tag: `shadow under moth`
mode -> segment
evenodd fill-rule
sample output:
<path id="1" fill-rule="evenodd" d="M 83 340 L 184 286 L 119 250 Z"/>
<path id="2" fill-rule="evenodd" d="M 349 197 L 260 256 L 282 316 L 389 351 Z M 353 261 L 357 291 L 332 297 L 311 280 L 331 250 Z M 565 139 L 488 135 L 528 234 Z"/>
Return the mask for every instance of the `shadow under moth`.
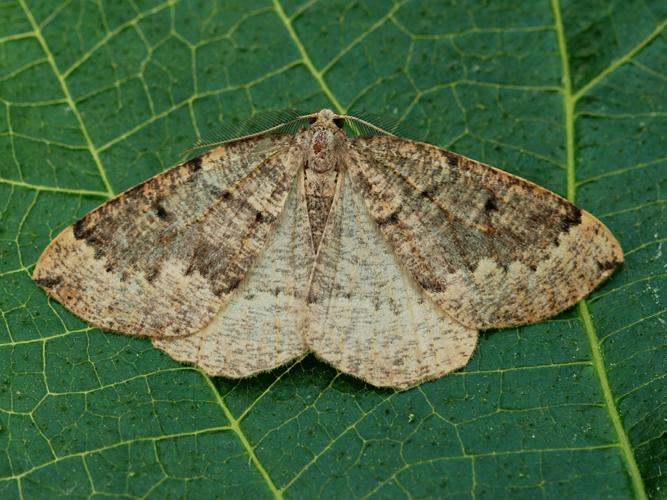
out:
<path id="1" fill-rule="evenodd" d="M 240 378 L 271 369 L 311 352 L 342 371 L 374 385 L 405 389 L 465 366 L 475 350 L 479 330 L 517 326 L 552 317 L 586 296 L 622 264 L 624 256 L 618 241 L 598 219 L 559 196 L 528 181 L 427 143 L 400 138 L 365 120 L 325 110 L 295 117 L 267 130 L 228 141 L 113 198 L 66 229 L 49 244 L 37 264 L 32 278 L 51 296 L 93 326 L 130 335 L 150 337 L 154 345 L 179 361 L 195 365 L 210 375 Z"/>

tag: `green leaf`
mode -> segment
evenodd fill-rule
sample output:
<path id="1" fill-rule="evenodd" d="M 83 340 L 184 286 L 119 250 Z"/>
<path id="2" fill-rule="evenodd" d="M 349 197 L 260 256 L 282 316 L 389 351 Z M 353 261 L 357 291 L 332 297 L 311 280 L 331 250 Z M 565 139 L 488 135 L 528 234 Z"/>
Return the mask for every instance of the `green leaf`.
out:
<path id="1" fill-rule="evenodd" d="M 288 0 L 198 1 L 81 1 L 5 0 L 0 11 L 0 355 L 0 494 L 3 498 L 72 496 L 175 497 L 456 497 L 666 497 L 667 333 L 667 198 L 667 3 L 661 0 L 514 2 L 405 1 L 401 3 Z M 29 280 L 36 258 L 57 232 L 114 194 L 176 163 L 180 152 L 217 124 L 273 108 L 317 109 L 321 107 L 395 114 L 431 142 L 503 168 L 563 194 L 601 218 L 619 238 L 627 254 L 626 266 L 584 302 L 557 318 L 531 326 L 484 333 L 471 364 L 462 371 L 403 393 L 373 389 L 311 358 L 250 380 L 209 379 L 193 368 L 177 364 L 141 340 L 96 331 L 51 300 Z"/>

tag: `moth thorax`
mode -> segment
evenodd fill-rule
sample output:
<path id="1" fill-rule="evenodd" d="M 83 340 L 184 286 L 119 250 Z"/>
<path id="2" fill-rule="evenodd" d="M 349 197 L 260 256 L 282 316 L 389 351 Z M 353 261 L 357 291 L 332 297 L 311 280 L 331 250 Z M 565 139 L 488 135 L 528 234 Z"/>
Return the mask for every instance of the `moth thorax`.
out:
<path id="1" fill-rule="evenodd" d="M 309 167 L 318 172 L 325 172 L 335 168 L 337 163 L 337 148 L 336 146 L 338 142 L 336 132 L 330 129 L 317 127 L 313 133 L 310 145 L 309 156 Z"/>

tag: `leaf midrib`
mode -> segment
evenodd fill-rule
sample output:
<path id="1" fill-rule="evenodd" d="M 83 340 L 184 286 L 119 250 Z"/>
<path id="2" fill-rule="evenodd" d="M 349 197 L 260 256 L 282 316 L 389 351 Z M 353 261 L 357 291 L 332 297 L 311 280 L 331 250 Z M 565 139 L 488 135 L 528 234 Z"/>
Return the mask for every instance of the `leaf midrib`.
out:
<path id="1" fill-rule="evenodd" d="M 562 69 L 563 90 L 562 89 L 566 138 L 566 173 L 567 199 L 575 204 L 576 199 L 576 181 L 575 108 L 579 99 L 607 76 L 635 54 L 653 38 L 659 34 L 664 25 L 655 31 L 623 57 L 613 63 L 584 86 L 575 94 L 573 93 L 568 50 L 561 13 L 560 0 L 550 0 L 553 13 Z M 591 354 L 591 361 L 599 382 L 606 409 L 616 434 L 619 446 L 623 455 L 626 468 L 631 479 L 636 498 L 644 500 L 647 496 L 643 479 L 639 470 L 635 456 L 630 444 L 628 436 L 622 424 L 621 419 L 608 378 L 600 346 L 600 340 L 588 307 L 586 298 L 577 305 L 577 312 L 588 338 Z"/>

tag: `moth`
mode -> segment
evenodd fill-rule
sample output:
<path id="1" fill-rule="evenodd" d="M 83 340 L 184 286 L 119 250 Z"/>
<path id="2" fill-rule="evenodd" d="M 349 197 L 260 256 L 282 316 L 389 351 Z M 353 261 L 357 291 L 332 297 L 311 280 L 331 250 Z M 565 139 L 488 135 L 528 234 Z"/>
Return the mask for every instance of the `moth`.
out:
<path id="1" fill-rule="evenodd" d="M 528 181 L 435 146 L 395 136 L 365 120 L 324 110 L 302 115 L 264 131 L 228 141 L 115 197 L 67 228 L 50 243 L 37 262 L 32 279 L 52 297 L 96 328 L 151 338 L 153 345 L 180 362 L 196 365 L 209 375 L 239 378 L 270 370 L 311 352 L 340 370 L 376 386 L 405 389 L 465 366 L 475 350 L 479 330 L 518 326 L 552 317 L 586 296 L 622 264 L 624 257 L 618 241 L 598 219 L 559 196 Z M 357 128 L 358 135 L 345 134 L 348 127 Z"/>

